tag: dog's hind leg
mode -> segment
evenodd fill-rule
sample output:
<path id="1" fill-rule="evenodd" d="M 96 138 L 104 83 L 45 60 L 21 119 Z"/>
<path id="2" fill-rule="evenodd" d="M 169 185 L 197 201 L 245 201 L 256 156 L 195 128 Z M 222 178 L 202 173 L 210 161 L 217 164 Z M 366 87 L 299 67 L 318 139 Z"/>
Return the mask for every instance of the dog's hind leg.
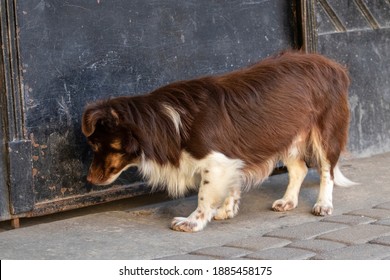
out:
<path id="1" fill-rule="evenodd" d="M 285 165 L 287 166 L 289 177 L 289 183 L 286 191 L 283 198 L 277 200 L 273 203 L 272 208 L 275 211 L 285 211 L 294 209 L 298 204 L 298 197 L 301 186 L 304 179 L 308 171 L 305 161 L 298 158 L 290 158 L 286 160 Z"/>
<path id="2" fill-rule="evenodd" d="M 321 134 L 315 131 L 312 135 L 314 150 L 316 154 L 317 162 L 319 168 L 320 180 L 320 188 L 318 197 L 316 202 L 312 210 L 312 214 L 320 216 L 331 215 L 333 211 L 333 205 L 332 201 L 334 182 L 334 169 L 338 161 L 340 154 L 343 139 L 346 139 L 346 136 L 341 139 L 332 139 L 332 135 L 337 135 L 337 133 L 332 130 L 333 134 L 329 133 L 330 132 L 325 133 L 324 130 Z M 342 126 L 342 122 L 339 126 L 341 128 Z M 328 143 L 326 146 L 322 143 Z M 343 134 L 346 134 L 345 130 Z M 333 128 L 334 130 L 337 128 Z"/>
<path id="3" fill-rule="evenodd" d="M 331 175 L 331 165 L 325 161 L 323 161 L 320 168 L 320 188 L 318 198 L 312 210 L 312 214 L 320 216 L 331 215 L 333 211 L 332 196 L 333 191 L 334 181 Z"/>
<path id="4" fill-rule="evenodd" d="M 240 186 L 241 178 L 241 170 L 242 162 L 238 160 L 233 160 L 228 158 L 222 154 L 218 153 L 213 153 L 204 159 L 201 169 L 201 181 L 198 196 L 198 207 L 188 218 L 180 217 L 174 218 L 171 224 L 171 228 L 174 230 L 188 232 L 194 232 L 202 230 L 206 225 L 218 212 L 218 208 L 223 208 L 224 202 L 228 201 L 230 206 L 230 202 L 232 193 L 228 193 Z M 239 192 L 233 193 L 236 197 L 232 197 L 232 211 L 238 212 L 238 200 Z"/>

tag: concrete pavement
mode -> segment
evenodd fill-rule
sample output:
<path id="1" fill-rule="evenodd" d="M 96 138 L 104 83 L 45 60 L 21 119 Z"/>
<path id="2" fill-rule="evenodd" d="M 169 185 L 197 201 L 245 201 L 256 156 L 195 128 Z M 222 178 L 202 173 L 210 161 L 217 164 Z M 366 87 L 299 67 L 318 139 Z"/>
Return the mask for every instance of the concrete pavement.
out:
<path id="1" fill-rule="evenodd" d="M 187 216 L 196 208 L 197 196 L 192 196 L 177 200 L 167 200 L 164 195 L 153 195 L 128 199 L 107 204 L 31 219 L 22 219 L 20 229 L 10 230 L 8 223 L 0 223 L 0 259 L 246 259 L 390 259 L 390 152 L 368 158 L 344 160 L 341 165 L 342 172 L 350 179 L 362 184 L 348 188 L 334 187 L 334 212 L 332 216 L 324 217 L 313 216 L 310 211 L 317 198 L 319 179 L 315 171 L 310 171 L 301 190 L 298 209 L 284 213 L 270 211 L 272 202 L 283 195 L 287 184 L 287 174 L 273 176 L 261 186 L 243 195 L 239 214 L 233 219 L 222 221 L 211 221 L 203 232 L 191 233 L 176 232 L 169 229 L 170 220 L 175 216 Z"/>

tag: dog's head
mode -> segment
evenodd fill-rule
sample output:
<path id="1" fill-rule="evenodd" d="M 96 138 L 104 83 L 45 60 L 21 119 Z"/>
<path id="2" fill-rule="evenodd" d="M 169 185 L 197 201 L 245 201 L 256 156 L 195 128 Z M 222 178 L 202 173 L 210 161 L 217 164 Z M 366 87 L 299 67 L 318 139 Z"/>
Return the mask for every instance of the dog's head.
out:
<path id="1" fill-rule="evenodd" d="M 92 163 L 89 169 L 87 180 L 90 183 L 96 185 L 106 185 L 115 181 L 123 171 L 133 165 L 136 165 L 141 153 L 141 149 L 137 135 L 137 129 L 129 119 L 124 117 L 120 110 L 108 101 L 104 101 L 91 104 L 87 106 L 83 114 L 82 121 L 82 132 L 87 138 L 88 142 L 92 149 L 94 154 Z"/>

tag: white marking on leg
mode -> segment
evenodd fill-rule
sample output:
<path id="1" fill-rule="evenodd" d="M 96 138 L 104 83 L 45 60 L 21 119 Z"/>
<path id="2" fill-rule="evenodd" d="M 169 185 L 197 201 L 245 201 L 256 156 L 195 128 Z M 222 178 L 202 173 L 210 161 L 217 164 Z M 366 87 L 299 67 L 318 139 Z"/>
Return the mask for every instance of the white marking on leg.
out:
<path id="1" fill-rule="evenodd" d="M 174 218 L 171 224 L 172 229 L 179 231 L 194 232 L 202 230 L 211 219 L 216 214 L 217 210 L 223 203 L 229 194 L 229 191 L 234 187 L 240 186 L 242 178 L 241 169 L 243 161 L 230 159 L 220 153 L 216 153 L 214 152 L 202 160 L 201 167 L 202 170 L 201 175 L 202 176 L 198 196 L 198 208 L 189 216 L 187 218 L 179 217 Z"/>
<path id="2" fill-rule="evenodd" d="M 240 188 L 238 187 L 231 190 L 230 189 L 229 195 L 225 200 L 222 206 L 217 209 L 217 213 L 214 217 L 215 220 L 222 220 L 230 218 L 232 218 L 238 213 L 241 194 Z"/>
<path id="3" fill-rule="evenodd" d="M 323 216 L 332 214 L 333 210 L 332 198 L 334 182 L 331 177 L 330 168 L 330 164 L 326 162 L 323 162 L 321 168 L 321 174 L 320 189 L 317 201 L 312 210 L 313 215 L 318 215 Z"/>
<path id="4" fill-rule="evenodd" d="M 308 169 L 304 160 L 289 158 L 286 163 L 285 163 L 288 169 L 289 179 L 289 183 L 286 191 L 284 195 L 281 199 L 275 201 L 272 206 L 272 209 L 276 211 L 287 211 L 295 208 L 298 204 L 298 197 L 301 186 L 304 179 L 307 173 Z"/>

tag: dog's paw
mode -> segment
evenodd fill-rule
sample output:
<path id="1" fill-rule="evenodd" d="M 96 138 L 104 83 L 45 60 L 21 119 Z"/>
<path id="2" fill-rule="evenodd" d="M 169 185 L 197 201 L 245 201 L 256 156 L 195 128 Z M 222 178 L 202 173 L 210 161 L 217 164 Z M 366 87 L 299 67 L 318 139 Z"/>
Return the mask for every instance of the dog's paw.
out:
<path id="1" fill-rule="evenodd" d="M 218 209 L 216 214 L 213 218 L 216 220 L 223 220 L 227 219 L 232 218 L 236 215 L 235 214 L 232 210 L 223 208 L 219 208 L 221 209 Z"/>
<path id="2" fill-rule="evenodd" d="M 176 230 L 174 231 L 189 232 L 196 232 L 202 230 L 204 226 L 200 222 L 192 220 L 192 219 L 181 217 L 176 217 L 172 220 L 171 225 L 171 229 Z"/>
<path id="3" fill-rule="evenodd" d="M 292 200 L 280 199 L 278 200 L 277 200 L 273 203 L 272 208 L 274 211 L 281 212 L 287 211 L 296 208 L 297 204 L 297 203 Z"/>
<path id="4" fill-rule="evenodd" d="M 322 216 L 331 215 L 333 211 L 333 205 L 328 203 L 316 203 L 313 208 L 312 211 L 313 214 L 317 216 Z"/>
<path id="5" fill-rule="evenodd" d="M 239 201 L 237 200 L 230 199 L 226 200 L 223 206 L 217 209 L 217 211 L 214 217 L 212 217 L 216 220 L 223 220 L 235 217 L 237 215 L 239 208 Z"/>

